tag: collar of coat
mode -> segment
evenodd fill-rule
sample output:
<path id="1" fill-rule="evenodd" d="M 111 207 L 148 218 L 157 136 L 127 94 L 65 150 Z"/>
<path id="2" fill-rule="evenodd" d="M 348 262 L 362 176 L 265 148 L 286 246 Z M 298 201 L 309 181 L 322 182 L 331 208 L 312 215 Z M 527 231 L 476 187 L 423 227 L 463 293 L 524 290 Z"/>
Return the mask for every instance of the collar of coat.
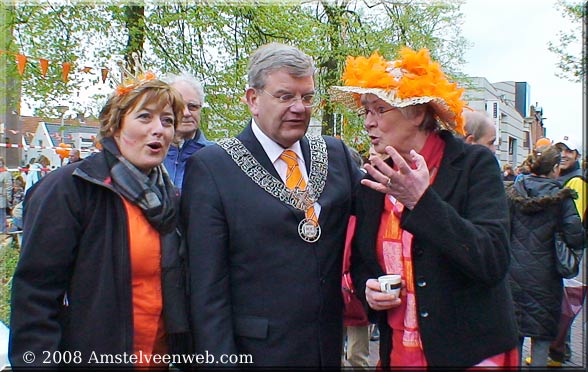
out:
<path id="1" fill-rule="evenodd" d="M 524 187 L 524 179 L 519 182 L 505 182 L 506 192 L 507 197 L 525 214 L 535 213 L 546 209 L 553 205 L 560 205 L 566 198 L 576 199 L 578 196 L 575 190 L 567 188 L 562 188 L 556 194 L 534 197 L 528 196 L 528 194 L 524 195 L 516 189 L 519 187 Z M 522 183 L 522 184 L 517 187 L 517 183 Z"/>

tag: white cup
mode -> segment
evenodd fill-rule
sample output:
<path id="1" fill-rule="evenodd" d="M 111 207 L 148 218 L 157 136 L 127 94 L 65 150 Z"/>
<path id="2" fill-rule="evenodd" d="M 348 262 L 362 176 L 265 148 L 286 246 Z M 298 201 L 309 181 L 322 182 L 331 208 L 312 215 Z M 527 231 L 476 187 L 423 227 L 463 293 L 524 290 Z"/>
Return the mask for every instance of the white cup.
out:
<path id="1" fill-rule="evenodd" d="M 396 297 L 399 297 L 400 293 L 401 285 L 401 275 L 397 274 L 388 274 L 390 275 L 385 275 L 378 277 L 378 281 L 380 285 L 381 292 L 392 294 Z"/>

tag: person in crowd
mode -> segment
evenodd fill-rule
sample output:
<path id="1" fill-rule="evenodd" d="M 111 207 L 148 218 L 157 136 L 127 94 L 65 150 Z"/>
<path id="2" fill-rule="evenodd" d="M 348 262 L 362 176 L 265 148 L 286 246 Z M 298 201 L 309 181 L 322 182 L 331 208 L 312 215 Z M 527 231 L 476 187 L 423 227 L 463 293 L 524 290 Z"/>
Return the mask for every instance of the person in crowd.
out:
<path id="1" fill-rule="evenodd" d="M 208 352 L 218 357 L 223 354 L 247 354 L 251 359 L 235 363 L 243 367 L 339 367 L 341 362 L 342 338 L 342 314 L 341 265 L 347 225 L 352 209 L 353 194 L 363 174 L 354 163 L 344 143 L 332 137 L 305 137 L 315 103 L 314 63 L 311 57 L 295 47 L 271 42 L 259 48 L 250 57 L 245 98 L 253 119 L 241 134 L 200 150 L 187 161 L 180 212 L 189 255 L 192 327 L 196 353 Z"/>
<path id="2" fill-rule="evenodd" d="M 473 144 L 478 144 L 487 147 L 494 153 L 496 153 L 496 127 L 493 121 L 485 112 L 465 110 L 463 114 L 465 122 L 465 135 L 464 139 L 466 143 Z"/>
<path id="3" fill-rule="evenodd" d="M 50 167 L 50 161 L 45 155 L 41 155 L 38 159 L 33 158 L 29 164 L 29 168 L 26 179 L 25 190 L 25 195 L 29 190 L 29 189 L 42 179 L 46 174 L 50 172 L 49 165 Z"/>
<path id="4" fill-rule="evenodd" d="M 201 117 L 201 112 L 204 102 L 205 95 L 201 83 L 189 73 L 185 72 L 179 75 L 171 74 L 164 77 L 164 80 L 179 91 L 184 100 L 185 106 L 181 121 L 176 130 L 174 141 L 164 161 L 164 165 L 175 186 L 181 191 L 187 159 L 197 151 L 213 143 L 206 138 L 200 127 Z"/>
<path id="5" fill-rule="evenodd" d="M 17 175 L 13 181 L 13 188 L 11 205 L 12 225 L 10 229 L 11 232 L 18 231 L 22 230 L 22 203 L 24 199 L 24 195 L 25 181 L 21 175 Z"/>
<path id="6" fill-rule="evenodd" d="M 342 284 L 344 303 L 344 311 L 343 315 L 344 331 L 343 339 L 345 344 L 344 351 L 344 359 L 348 362 L 351 367 L 366 369 L 369 367 L 369 343 L 371 334 L 370 329 L 371 324 L 361 302 L 357 298 L 349 270 L 350 266 L 351 244 L 355 229 L 356 221 L 355 216 L 351 215 L 349 220 L 343 258 L 343 271 Z M 353 148 L 349 148 L 350 153 L 359 168 L 363 170 L 363 159 L 357 150 Z"/>
<path id="7" fill-rule="evenodd" d="M 580 147 L 572 137 L 565 136 L 555 144 L 561 152 L 560 174 L 558 180 L 565 188 L 569 188 L 575 191 L 578 197 L 574 201 L 578 213 L 584 225 L 584 229 L 588 231 L 588 226 L 586 216 L 587 201 L 586 201 L 588 186 L 587 178 L 583 173 L 580 165 L 581 153 Z M 569 322 L 570 326 L 565 330 L 566 335 L 562 337 L 557 337 L 550 346 L 548 365 L 556 367 L 563 363 L 571 358 L 571 336 L 570 331 L 573 320 Z"/>
<path id="8" fill-rule="evenodd" d="M 69 158 L 68 156 L 69 162 L 69 164 L 77 162 L 82 160 L 80 150 L 78 149 L 71 149 L 69 152 Z"/>
<path id="9" fill-rule="evenodd" d="M 163 361 L 151 357 L 188 349 L 181 346 L 190 338 L 182 258 L 177 229 L 178 199 L 173 185 L 161 165 L 181 119 L 184 106 L 182 98 L 176 90 L 148 73 L 120 85 L 109 98 L 99 115 L 102 151 L 73 164 L 50 173 L 34 188 L 27 193 L 22 252 L 12 281 L 9 356 L 12 367 L 41 368 L 73 367 L 77 360 L 84 368 L 109 366 L 130 368 L 144 366 L 167 368 Z M 130 358 L 101 359 L 101 355 L 125 355 Z"/>
<path id="10" fill-rule="evenodd" d="M 376 51 L 369 57 L 348 57 L 342 78 L 344 85 L 331 88 L 331 98 L 358 112 L 365 120 L 365 128 L 376 152 L 390 156 L 386 161 L 374 156 L 365 167 L 371 178 L 362 180 L 363 187 L 358 195 L 356 204 L 357 226 L 351 254 L 351 271 L 353 282 L 369 308 L 369 317 L 378 319 L 380 334 L 380 363 L 382 367 L 431 367 L 514 366 L 518 364 L 518 340 L 512 300 L 506 278 L 509 262 L 508 212 L 504 188 L 496 159 L 487 148 L 466 144 L 451 132 L 463 133 L 463 90 L 446 78 L 439 64 L 432 61 L 426 48 L 417 51 L 402 47 L 397 61 L 388 61 Z M 377 278 L 385 274 L 400 274 L 404 284 L 399 297 L 382 291 Z"/>
<path id="11" fill-rule="evenodd" d="M 581 157 L 580 147 L 571 137 L 565 136 L 555 144 L 561 150 L 561 156 L 560 173 L 558 180 L 563 186 L 575 190 L 579 197 L 575 199 L 576 208 L 581 218 L 585 220 L 587 203 L 586 199 L 587 193 L 587 182 L 582 173 L 579 161 Z"/>
<path id="12" fill-rule="evenodd" d="M 0 234 L 5 234 L 7 231 L 7 209 L 11 207 L 11 203 L 13 188 L 13 183 L 11 174 L 5 167 L 4 159 L 0 157 Z"/>
<path id="13" fill-rule="evenodd" d="M 513 169 L 512 165 L 507 163 L 508 164 L 504 164 L 503 169 L 503 181 L 514 181 L 516 177 L 515 173 Z"/>
<path id="14" fill-rule="evenodd" d="M 509 276 L 519 331 L 521 350 L 525 337 L 531 337 L 531 366 L 543 367 L 547 366 L 549 346 L 558 333 L 563 291 L 562 279 L 556 270 L 554 243 L 556 233 L 561 233 L 563 239 L 571 249 L 583 248 L 583 237 L 584 233 L 579 216 L 574 206 L 572 189 L 562 188 L 556 179 L 560 170 L 560 151 L 554 146 L 542 146 L 533 150 L 527 161 L 529 165 L 531 173 L 520 178 L 512 185 L 507 186 L 507 192 L 511 213 L 511 264 Z"/>

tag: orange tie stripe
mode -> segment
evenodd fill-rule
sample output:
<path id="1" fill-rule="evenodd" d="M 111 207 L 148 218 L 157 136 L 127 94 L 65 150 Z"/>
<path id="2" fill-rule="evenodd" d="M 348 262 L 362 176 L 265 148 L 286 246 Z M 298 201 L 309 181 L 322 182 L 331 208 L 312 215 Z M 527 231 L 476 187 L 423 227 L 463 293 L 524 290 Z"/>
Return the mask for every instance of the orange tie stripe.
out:
<path id="1" fill-rule="evenodd" d="M 306 190 L 306 182 L 303 177 L 301 172 L 299 166 L 296 153 L 291 150 L 285 150 L 279 157 L 287 164 L 286 181 L 285 183 L 287 188 L 292 190 L 297 187 L 302 190 Z M 317 217 L 314 210 L 314 208 L 312 205 L 305 213 L 305 217 L 314 221 L 317 222 Z"/>

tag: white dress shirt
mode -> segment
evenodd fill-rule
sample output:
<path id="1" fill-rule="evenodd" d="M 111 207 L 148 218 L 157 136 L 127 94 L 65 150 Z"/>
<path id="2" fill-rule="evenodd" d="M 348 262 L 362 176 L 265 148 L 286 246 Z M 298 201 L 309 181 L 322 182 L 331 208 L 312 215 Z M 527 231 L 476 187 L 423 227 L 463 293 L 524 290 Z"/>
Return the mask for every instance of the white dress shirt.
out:
<path id="1" fill-rule="evenodd" d="M 258 126 L 254 119 L 252 119 L 252 130 L 255 136 L 262 146 L 265 152 L 275 168 L 284 183 L 286 182 L 287 166 L 286 162 L 280 159 L 280 155 L 286 150 L 291 150 L 296 153 L 298 163 L 302 176 L 308 185 L 308 177 L 304 159 L 299 141 L 296 141 L 293 145 L 288 148 L 284 148 L 266 135 Z M 318 219 L 320 214 L 321 206 L 315 201 L 314 206 L 315 213 Z"/>

